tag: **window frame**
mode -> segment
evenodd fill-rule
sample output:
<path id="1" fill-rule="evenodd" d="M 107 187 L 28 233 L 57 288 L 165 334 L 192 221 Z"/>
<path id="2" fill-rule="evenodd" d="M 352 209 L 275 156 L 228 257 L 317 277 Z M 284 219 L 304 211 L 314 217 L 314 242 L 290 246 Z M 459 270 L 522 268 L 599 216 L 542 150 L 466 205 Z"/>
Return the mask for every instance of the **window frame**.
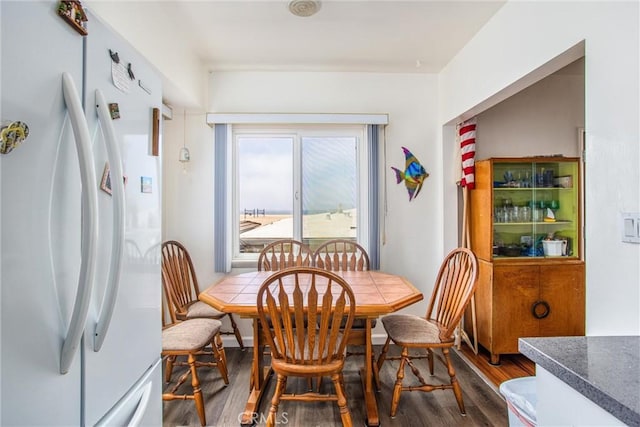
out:
<path id="1" fill-rule="evenodd" d="M 239 230 L 240 216 L 239 196 L 238 192 L 239 170 L 238 142 L 241 137 L 263 138 L 291 138 L 293 145 L 293 176 L 294 184 L 292 188 L 293 210 L 293 238 L 301 241 L 303 228 L 302 219 L 302 138 L 325 137 L 352 137 L 356 139 L 356 186 L 357 190 L 356 207 L 358 213 L 356 235 L 356 241 L 365 248 L 369 248 L 369 219 L 370 193 L 368 185 L 369 167 L 367 160 L 369 153 L 367 141 L 367 135 L 368 129 L 366 125 L 358 124 L 240 124 L 232 126 L 229 141 L 231 145 L 231 158 L 232 170 L 228 171 L 231 179 L 231 209 L 227 231 L 231 237 L 231 264 L 232 268 L 254 267 L 258 257 L 258 253 L 240 253 L 240 234 Z"/>
<path id="2" fill-rule="evenodd" d="M 389 122 L 388 114 L 317 113 L 207 113 L 206 121 L 213 129 L 214 156 L 213 160 L 214 170 L 214 231 L 214 250 L 213 259 L 215 272 L 228 273 L 235 267 L 255 267 L 255 265 L 232 265 L 231 259 L 232 255 L 231 215 L 232 205 L 231 199 L 232 192 L 228 183 L 232 182 L 232 165 L 231 160 L 232 126 L 243 124 L 275 124 L 279 123 L 296 124 L 355 124 L 364 126 L 365 132 L 366 147 L 370 147 L 367 160 L 369 175 L 366 180 L 369 190 L 363 193 L 367 196 L 372 195 L 369 199 L 366 236 L 360 234 L 367 243 L 366 248 L 369 252 L 372 270 L 380 267 L 380 248 L 383 244 L 382 237 L 384 232 L 385 202 L 381 200 L 384 183 L 383 178 L 385 143 L 385 127 Z"/>

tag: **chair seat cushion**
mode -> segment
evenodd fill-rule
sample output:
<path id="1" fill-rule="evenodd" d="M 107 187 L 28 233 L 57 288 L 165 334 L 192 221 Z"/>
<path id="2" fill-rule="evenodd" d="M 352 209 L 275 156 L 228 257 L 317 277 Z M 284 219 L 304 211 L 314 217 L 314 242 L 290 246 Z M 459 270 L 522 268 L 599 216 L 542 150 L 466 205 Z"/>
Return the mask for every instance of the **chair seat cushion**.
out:
<path id="1" fill-rule="evenodd" d="M 440 330 L 435 323 L 422 317 L 409 314 L 395 314 L 382 317 L 381 321 L 388 335 L 396 344 L 405 345 L 436 344 L 441 343 L 439 335 Z"/>
<path id="2" fill-rule="evenodd" d="M 212 341 L 215 335 L 219 332 L 221 325 L 220 321 L 213 319 L 191 319 L 173 325 L 162 331 L 162 351 L 190 351 L 197 350 L 204 347 Z"/>
<path id="3" fill-rule="evenodd" d="M 185 318 L 189 319 L 198 318 L 213 318 L 215 319 L 223 317 L 225 313 L 219 311 L 214 308 L 208 304 L 201 301 L 197 301 L 192 304 L 188 306 L 187 311 Z"/>

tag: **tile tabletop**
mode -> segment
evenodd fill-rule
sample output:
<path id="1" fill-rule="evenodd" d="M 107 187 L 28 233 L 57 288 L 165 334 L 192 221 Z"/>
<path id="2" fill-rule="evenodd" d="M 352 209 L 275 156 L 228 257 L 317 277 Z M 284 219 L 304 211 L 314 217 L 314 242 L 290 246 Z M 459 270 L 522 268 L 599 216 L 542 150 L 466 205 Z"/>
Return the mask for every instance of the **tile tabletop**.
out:
<path id="1" fill-rule="evenodd" d="M 357 304 L 356 317 L 376 317 L 393 312 L 410 305 L 423 299 L 422 293 L 414 287 L 411 283 L 401 276 L 379 271 L 346 271 L 344 272 L 334 272 L 343 277 L 350 285 L 355 295 Z M 221 280 L 207 288 L 199 295 L 199 299 L 222 311 L 236 313 L 240 315 L 253 316 L 257 315 L 256 302 L 257 292 L 263 281 L 274 272 L 252 272 L 225 276 Z"/>

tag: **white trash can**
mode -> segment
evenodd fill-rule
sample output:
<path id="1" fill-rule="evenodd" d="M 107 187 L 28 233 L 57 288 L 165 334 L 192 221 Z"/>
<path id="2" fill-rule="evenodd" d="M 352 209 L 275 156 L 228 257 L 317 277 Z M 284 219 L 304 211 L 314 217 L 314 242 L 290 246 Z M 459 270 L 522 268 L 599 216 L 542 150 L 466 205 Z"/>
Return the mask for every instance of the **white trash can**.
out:
<path id="1" fill-rule="evenodd" d="M 503 382 L 499 388 L 500 393 L 505 397 L 507 403 L 508 411 L 509 426 L 512 427 L 516 426 L 521 427 L 534 427 L 537 425 L 536 416 L 537 392 L 536 394 L 536 376 L 527 377 L 517 378 Z"/>

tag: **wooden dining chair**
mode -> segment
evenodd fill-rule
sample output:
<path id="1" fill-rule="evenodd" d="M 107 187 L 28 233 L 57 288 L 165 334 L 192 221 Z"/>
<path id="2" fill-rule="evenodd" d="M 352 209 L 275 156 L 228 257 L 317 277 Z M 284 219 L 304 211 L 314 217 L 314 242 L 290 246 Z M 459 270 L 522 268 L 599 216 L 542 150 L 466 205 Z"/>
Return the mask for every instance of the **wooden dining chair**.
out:
<path id="1" fill-rule="evenodd" d="M 317 267 L 332 271 L 364 271 L 369 270 L 369 257 L 366 250 L 355 241 L 344 239 L 333 239 L 325 242 L 316 249 L 313 255 L 313 265 Z"/>
<path id="2" fill-rule="evenodd" d="M 220 373 L 225 385 L 229 385 L 226 355 L 220 334 L 221 324 L 220 320 L 205 318 L 197 318 L 181 321 L 170 318 L 169 324 L 163 324 L 162 337 L 162 357 L 166 359 L 165 374 L 165 382 L 170 384 L 174 366 L 188 365 L 188 369 L 184 372 L 170 389 L 162 394 L 163 401 L 182 400 L 193 400 L 202 426 L 206 425 L 205 405 L 198 374 L 198 367 L 216 367 Z M 191 376 L 191 393 L 184 392 L 178 393 L 179 389 L 189 376 Z M 178 357 L 186 356 L 187 362 L 178 361 Z M 168 318 L 164 315 L 165 307 L 163 307 L 163 323 Z M 212 358 L 207 361 L 200 360 L 205 357 Z M 166 295 L 163 295 L 163 302 L 167 302 Z M 206 349 L 210 346 L 211 350 Z"/>
<path id="3" fill-rule="evenodd" d="M 230 322 L 232 330 L 220 332 L 227 335 L 234 334 L 240 348 L 244 349 L 242 337 L 232 314 L 218 311 L 211 306 L 197 299 L 200 291 L 192 260 L 186 248 L 179 242 L 172 240 L 162 243 L 162 279 L 170 306 L 169 313 L 173 321 L 197 318 L 209 318 L 219 320 L 227 316 Z"/>
<path id="4" fill-rule="evenodd" d="M 257 306 L 259 321 L 271 353 L 271 365 L 278 378 L 266 423 L 267 427 L 272 427 L 275 423 L 280 400 L 315 401 L 336 401 L 339 408 L 343 426 L 353 426 L 344 390 L 343 371 L 347 340 L 353 321 L 356 303 L 353 292 L 345 280 L 331 272 L 313 267 L 290 267 L 274 273 L 263 282 L 257 294 Z M 285 394 L 288 376 L 302 377 L 309 379 L 330 375 L 335 388 L 335 394 L 322 394 L 311 390 L 301 394 Z"/>
<path id="5" fill-rule="evenodd" d="M 370 263 L 367 251 L 359 244 L 353 240 L 341 239 L 333 239 L 325 242 L 316 249 L 313 255 L 313 266 L 331 271 L 368 271 Z M 366 319 L 358 318 L 354 320 L 350 336 L 349 345 L 354 346 L 361 346 L 366 345 Z M 347 351 L 347 356 L 360 355 L 366 354 L 361 351 L 351 351 L 353 347 Z M 378 379 L 377 370 L 374 369 L 374 377 L 377 387 L 380 388 L 379 377 Z M 371 322 L 371 328 L 376 326 L 378 320 L 374 319 Z M 371 363 L 375 366 L 373 359 Z"/>
<path id="6" fill-rule="evenodd" d="M 390 415 L 395 417 L 402 391 L 421 391 L 428 392 L 438 389 L 452 389 L 461 413 L 465 414 L 462 391 L 455 375 L 455 370 L 450 360 L 449 349 L 455 345 L 454 332 L 466 307 L 475 291 L 477 283 L 477 261 L 475 256 L 468 248 L 457 248 L 448 254 L 441 265 L 425 317 L 406 314 L 395 314 L 384 316 L 381 320 L 388 336 L 377 362 L 377 370 L 381 369 L 386 357 L 391 341 L 402 348 L 401 356 L 388 359 L 401 359 L 393 392 Z M 426 356 L 409 356 L 409 349 L 426 349 L 430 375 L 434 374 L 434 355 L 446 366 L 450 380 L 449 384 L 428 385 L 412 360 Z M 405 365 L 409 365 L 412 372 L 421 383 L 416 386 L 403 386 Z M 434 354 L 433 350 L 440 348 L 443 358 Z"/>
<path id="7" fill-rule="evenodd" d="M 311 266 L 313 254 L 310 248 L 305 244 L 299 241 L 292 239 L 281 239 L 268 244 L 260 253 L 257 267 L 258 271 L 277 271 L 287 267 L 298 266 Z"/>

